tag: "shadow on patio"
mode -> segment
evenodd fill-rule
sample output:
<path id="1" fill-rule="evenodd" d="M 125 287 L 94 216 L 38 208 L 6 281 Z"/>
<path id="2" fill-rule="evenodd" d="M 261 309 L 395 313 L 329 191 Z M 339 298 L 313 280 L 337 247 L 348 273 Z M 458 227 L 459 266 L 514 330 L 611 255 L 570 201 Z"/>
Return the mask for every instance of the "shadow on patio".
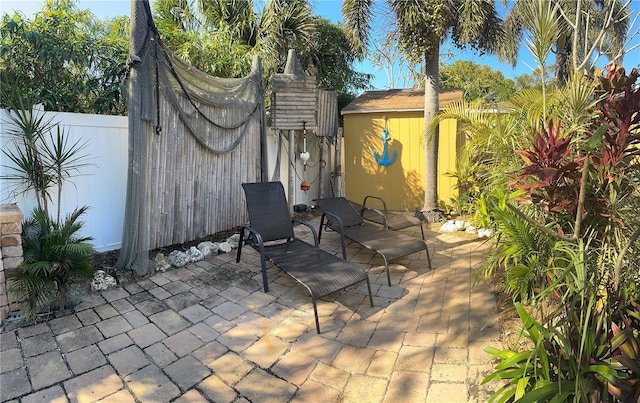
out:
<path id="1" fill-rule="evenodd" d="M 480 241 L 462 240 L 456 236 L 427 232 L 434 270 L 427 270 L 425 251 L 391 262 L 392 287 L 387 286 L 383 260 L 370 251 L 349 242 L 348 259 L 368 269 L 374 297 L 374 308 L 369 306 L 365 283 L 330 295 L 317 301 L 322 334 L 316 335 L 311 301 L 307 290 L 272 265 L 269 270 L 270 293 L 262 292 L 259 256 L 249 248 L 244 249 L 241 263 L 235 264 L 235 253 L 223 254 L 91 296 L 71 313 L 41 324 L 5 331 L 1 335 L 0 394 L 2 401 L 56 401 L 148 402 L 152 401 L 279 402 L 296 401 L 323 402 L 485 402 L 495 385 L 481 386 L 480 382 L 491 370 L 490 357 L 481 350 L 487 345 L 500 346 L 499 332 L 494 323 L 497 303 L 489 285 L 471 286 L 472 273 L 488 247 Z M 340 256 L 339 236 L 330 232 L 323 236 L 322 248 Z M 319 225 L 318 217 L 311 224 Z"/>

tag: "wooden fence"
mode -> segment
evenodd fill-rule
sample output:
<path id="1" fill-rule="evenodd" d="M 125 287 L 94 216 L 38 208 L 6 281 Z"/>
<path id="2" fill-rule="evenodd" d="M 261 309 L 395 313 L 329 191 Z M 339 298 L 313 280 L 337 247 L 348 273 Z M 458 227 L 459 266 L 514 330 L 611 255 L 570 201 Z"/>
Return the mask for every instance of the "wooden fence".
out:
<path id="1" fill-rule="evenodd" d="M 150 174 L 149 193 L 150 218 L 149 223 L 150 249 L 176 244 L 180 244 L 241 225 L 246 219 L 241 183 L 260 181 L 260 121 L 258 112 L 248 123 L 247 133 L 235 149 L 225 153 L 214 153 L 204 148 L 188 132 L 178 115 L 169 111 L 160 111 L 163 117 L 161 134 L 152 135 L 148 157 Z M 213 147 L 224 148 L 239 134 L 237 129 L 225 134 L 220 128 Z M 214 120 L 221 120 L 214 108 L 204 111 Z M 237 113 L 229 108 L 221 112 L 227 114 L 226 118 L 232 120 L 237 117 L 227 115 Z M 152 127 L 146 133 L 153 133 Z"/>

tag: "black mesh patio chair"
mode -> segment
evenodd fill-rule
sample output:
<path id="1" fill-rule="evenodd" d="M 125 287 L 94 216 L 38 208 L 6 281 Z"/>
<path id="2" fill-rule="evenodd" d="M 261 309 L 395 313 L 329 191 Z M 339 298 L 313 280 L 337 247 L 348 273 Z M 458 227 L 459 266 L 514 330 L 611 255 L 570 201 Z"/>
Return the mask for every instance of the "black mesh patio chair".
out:
<path id="1" fill-rule="evenodd" d="M 323 212 L 321 219 L 318 238 L 320 239 L 324 227 L 340 233 L 343 257 L 346 259 L 345 237 L 378 253 L 383 257 L 389 286 L 391 286 L 389 267 L 389 262 L 393 260 L 422 250 L 426 250 L 428 267 L 431 271 L 431 260 L 428 248 L 425 241 L 382 227 L 365 222 L 348 200 L 343 197 L 333 197 L 335 198 L 314 199 L 317 205 Z"/>
<path id="2" fill-rule="evenodd" d="M 422 239 L 425 240 L 425 236 L 423 226 L 423 221 L 418 217 L 419 211 L 416 211 L 416 215 L 412 216 L 407 214 L 403 214 L 387 210 L 386 203 L 382 198 L 375 196 L 369 195 L 364 198 L 362 205 L 352 203 L 363 219 L 381 225 L 386 228 L 396 231 L 415 226 L 419 226 L 421 231 Z M 372 207 L 374 205 L 379 208 Z"/>
<path id="3" fill-rule="evenodd" d="M 293 278 L 308 290 L 312 299 L 317 333 L 320 334 L 320 328 L 316 303 L 317 299 L 360 282 L 366 280 L 371 307 L 373 303 L 370 283 L 366 270 L 319 248 L 319 240 L 314 227 L 307 223 L 291 219 L 283 187 L 280 182 L 264 182 L 262 183 L 243 183 L 250 223 L 241 227 L 240 234 L 241 241 L 238 246 L 236 262 L 240 261 L 243 244 L 249 245 L 260 253 L 263 284 L 265 294 L 269 289 L 266 265 L 266 260 L 270 261 Z M 315 246 L 295 237 L 293 226 L 294 221 L 304 225 L 313 233 Z"/>

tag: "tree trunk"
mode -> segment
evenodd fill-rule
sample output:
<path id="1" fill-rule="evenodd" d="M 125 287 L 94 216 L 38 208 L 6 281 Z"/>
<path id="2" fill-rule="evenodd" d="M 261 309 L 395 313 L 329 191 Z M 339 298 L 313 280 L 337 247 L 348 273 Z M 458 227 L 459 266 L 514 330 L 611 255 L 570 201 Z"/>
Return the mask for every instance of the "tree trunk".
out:
<path id="1" fill-rule="evenodd" d="M 439 131 L 437 126 L 433 131 L 431 125 L 433 119 L 439 111 L 439 82 L 438 78 L 439 64 L 439 58 L 438 47 L 435 51 L 425 55 L 425 84 L 424 107 L 424 121 L 425 167 L 425 189 L 424 210 L 429 218 L 429 214 L 438 208 L 437 183 L 437 163 L 439 136 Z"/>
<path id="2" fill-rule="evenodd" d="M 555 84 L 559 87 L 566 83 L 568 76 L 567 63 L 568 57 L 571 47 L 566 35 L 561 35 L 556 44 L 556 56 L 554 68 L 554 78 Z"/>

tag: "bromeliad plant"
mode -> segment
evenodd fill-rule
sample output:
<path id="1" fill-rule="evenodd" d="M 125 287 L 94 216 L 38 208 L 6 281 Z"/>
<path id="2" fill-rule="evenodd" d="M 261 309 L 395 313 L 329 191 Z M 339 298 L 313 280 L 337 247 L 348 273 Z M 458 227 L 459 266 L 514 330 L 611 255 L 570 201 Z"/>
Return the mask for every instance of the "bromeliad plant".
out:
<path id="1" fill-rule="evenodd" d="M 522 336 L 530 340 L 530 347 L 521 351 L 486 349 L 498 362 L 493 373 L 484 381 L 501 380 L 507 382 L 493 396 L 494 401 L 536 402 L 541 401 L 578 401 L 591 402 L 610 401 L 635 402 L 640 400 L 640 269 L 640 252 L 634 244 L 640 235 L 638 152 L 640 140 L 640 91 L 635 84 L 640 74 L 635 68 L 628 76 L 622 68 L 610 64 L 603 74 L 597 74 L 594 96 L 597 101 L 587 130 L 562 133 L 560 125 L 549 122 L 547 130 L 536 134 L 533 148 L 517 152 L 525 164 L 512 182 L 518 197 L 507 199 L 488 209 L 497 223 L 500 236 L 491 265 L 502 265 L 508 289 L 516 301 L 528 302 L 529 306 L 516 302 L 516 308 L 523 325 Z"/>

